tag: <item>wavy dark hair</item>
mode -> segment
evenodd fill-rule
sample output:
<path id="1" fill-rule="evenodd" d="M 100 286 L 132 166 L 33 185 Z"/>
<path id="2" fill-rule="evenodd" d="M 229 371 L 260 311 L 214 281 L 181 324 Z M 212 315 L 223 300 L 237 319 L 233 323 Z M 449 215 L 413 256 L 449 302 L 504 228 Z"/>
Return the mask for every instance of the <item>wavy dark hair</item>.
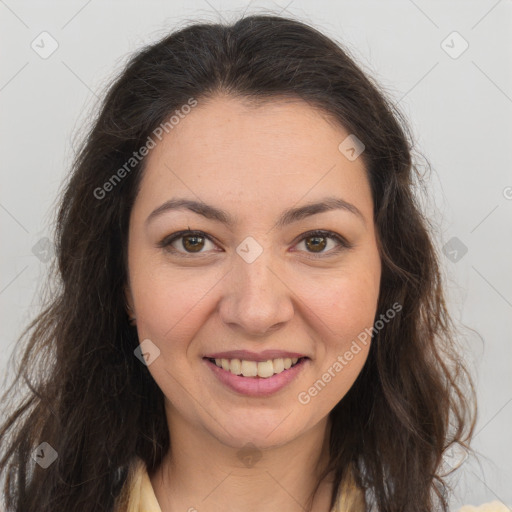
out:
<path id="1" fill-rule="evenodd" d="M 170 446 L 162 392 L 133 352 L 139 342 L 136 328 L 128 322 L 124 291 L 127 275 L 127 234 L 130 213 L 147 159 L 142 159 L 101 199 L 95 192 L 142 147 L 155 129 L 192 97 L 199 102 L 221 93 L 257 103 L 282 98 L 301 99 L 331 117 L 366 145 L 362 156 L 373 196 L 375 221 L 382 264 L 381 286 L 376 319 L 397 301 L 403 308 L 393 321 L 373 335 L 368 358 L 354 385 L 330 413 L 330 460 L 325 472 L 335 474 L 331 507 L 350 467 L 370 510 L 428 512 L 447 509 L 449 485 L 443 473 L 443 452 L 452 445 L 469 446 L 476 419 L 475 389 L 458 346 L 457 330 L 446 306 L 438 253 L 433 243 L 432 224 L 424 216 L 416 193 L 424 178 L 413 158 L 414 143 L 404 115 L 340 44 L 301 21 L 269 14 L 243 17 L 230 24 L 193 22 L 134 54 L 109 87 L 82 144 L 63 188 L 55 224 L 56 257 L 49 273 L 52 288 L 39 315 L 21 332 L 20 341 L 26 340 L 14 380 L 2 398 L 13 405 L 0 429 L 0 471 L 4 478 L 4 503 L 8 512 L 112 511 L 136 457 L 143 459 L 149 472 L 157 468 Z M 47 442 L 57 451 L 58 459 L 45 471 L 33 462 L 32 453 L 41 442 Z M 15 386 L 25 384 L 29 389 L 15 404 Z"/>

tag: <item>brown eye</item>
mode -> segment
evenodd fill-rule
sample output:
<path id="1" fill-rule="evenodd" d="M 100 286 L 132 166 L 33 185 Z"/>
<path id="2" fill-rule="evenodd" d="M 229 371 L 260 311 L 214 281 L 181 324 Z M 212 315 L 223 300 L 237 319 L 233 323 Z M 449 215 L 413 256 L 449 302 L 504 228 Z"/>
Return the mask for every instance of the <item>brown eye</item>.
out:
<path id="1" fill-rule="evenodd" d="M 199 252 L 204 246 L 205 238 L 197 235 L 186 236 L 182 237 L 182 247 L 188 251 L 195 252 Z"/>
<path id="2" fill-rule="evenodd" d="M 210 238 L 202 232 L 195 232 L 188 230 L 172 234 L 161 241 L 158 245 L 160 248 L 164 248 L 165 250 L 182 256 L 186 256 L 205 253 L 204 248 L 207 243 L 214 245 Z"/>
<path id="3" fill-rule="evenodd" d="M 200 231 L 185 230 L 173 234 L 163 239 L 157 246 L 171 253 L 181 256 L 205 255 L 208 251 L 204 251 L 205 245 L 209 243 L 215 247 L 216 245 L 209 236 Z M 330 231 L 320 230 L 305 233 L 299 241 L 299 244 L 304 242 L 307 253 L 320 257 L 327 257 L 335 255 L 343 250 L 352 248 L 351 244 L 345 240 L 342 236 Z M 329 241 L 333 244 L 333 248 L 329 247 Z"/>
<path id="4" fill-rule="evenodd" d="M 325 236 L 315 236 L 313 237 L 309 237 L 305 239 L 306 246 L 314 252 L 320 252 L 325 248 L 327 244 Z"/>
<path id="5" fill-rule="evenodd" d="M 334 255 L 345 249 L 349 249 L 353 246 L 342 237 L 342 236 L 330 231 L 320 230 L 305 233 L 302 237 L 299 243 L 303 242 L 306 247 L 306 252 L 321 257 L 325 256 L 326 257 Z M 332 248 L 328 248 L 325 250 L 329 243 L 329 241 L 334 242 Z"/>

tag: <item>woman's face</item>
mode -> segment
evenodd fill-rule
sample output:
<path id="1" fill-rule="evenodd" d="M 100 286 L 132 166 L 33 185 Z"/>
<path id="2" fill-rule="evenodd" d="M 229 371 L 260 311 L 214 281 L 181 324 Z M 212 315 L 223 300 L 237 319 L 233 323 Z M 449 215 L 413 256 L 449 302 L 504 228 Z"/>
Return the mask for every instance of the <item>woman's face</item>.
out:
<path id="1" fill-rule="evenodd" d="M 326 121 L 315 109 L 300 101 L 277 101 L 253 108 L 235 98 L 217 97 L 208 102 L 201 102 L 179 121 L 148 154 L 140 190 L 131 213 L 129 233 L 129 285 L 126 296 L 135 314 L 138 333 L 150 372 L 165 396 L 167 416 L 231 446 L 240 448 L 250 442 L 261 447 L 283 444 L 307 432 L 326 417 L 352 386 L 368 355 L 369 343 L 358 336 L 373 325 L 378 299 L 381 268 L 374 226 L 372 196 L 362 160 L 354 151 L 346 151 L 348 132 Z M 161 205 L 187 200 L 190 207 L 165 208 Z M 173 240 L 173 234 L 191 229 L 202 233 L 179 235 Z M 317 229 L 339 234 L 340 240 L 325 233 L 311 234 Z M 297 366 L 287 367 L 297 357 Z"/>

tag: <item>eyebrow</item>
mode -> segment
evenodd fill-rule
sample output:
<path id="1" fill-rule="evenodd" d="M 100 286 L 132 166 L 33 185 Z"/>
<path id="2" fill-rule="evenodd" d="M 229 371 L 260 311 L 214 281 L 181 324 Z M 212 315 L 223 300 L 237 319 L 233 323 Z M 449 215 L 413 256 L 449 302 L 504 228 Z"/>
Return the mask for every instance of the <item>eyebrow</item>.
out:
<path id="1" fill-rule="evenodd" d="M 358 217 L 366 225 L 366 221 L 360 210 L 354 205 L 340 198 L 331 196 L 324 198 L 317 202 L 307 204 L 303 206 L 284 210 L 275 225 L 280 228 L 313 215 L 334 210 L 343 210 L 351 213 Z M 208 219 L 219 222 L 229 227 L 233 227 L 235 223 L 235 219 L 226 211 L 199 201 L 182 198 L 175 198 L 167 201 L 152 211 L 145 221 L 146 225 L 151 221 L 165 212 L 175 210 L 187 209 Z"/>

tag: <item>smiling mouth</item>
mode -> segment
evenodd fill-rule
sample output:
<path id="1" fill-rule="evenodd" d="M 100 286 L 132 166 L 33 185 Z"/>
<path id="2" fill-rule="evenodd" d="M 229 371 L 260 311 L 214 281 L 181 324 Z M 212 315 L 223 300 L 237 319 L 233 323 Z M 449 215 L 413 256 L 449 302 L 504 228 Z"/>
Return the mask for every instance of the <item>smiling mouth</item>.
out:
<path id="1" fill-rule="evenodd" d="M 276 358 L 258 362 L 249 360 L 231 359 L 221 359 L 205 358 L 217 366 L 235 375 L 244 377 L 263 378 L 269 378 L 274 375 L 279 374 L 301 363 L 309 357 L 302 357 L 300 358 Z"/>

